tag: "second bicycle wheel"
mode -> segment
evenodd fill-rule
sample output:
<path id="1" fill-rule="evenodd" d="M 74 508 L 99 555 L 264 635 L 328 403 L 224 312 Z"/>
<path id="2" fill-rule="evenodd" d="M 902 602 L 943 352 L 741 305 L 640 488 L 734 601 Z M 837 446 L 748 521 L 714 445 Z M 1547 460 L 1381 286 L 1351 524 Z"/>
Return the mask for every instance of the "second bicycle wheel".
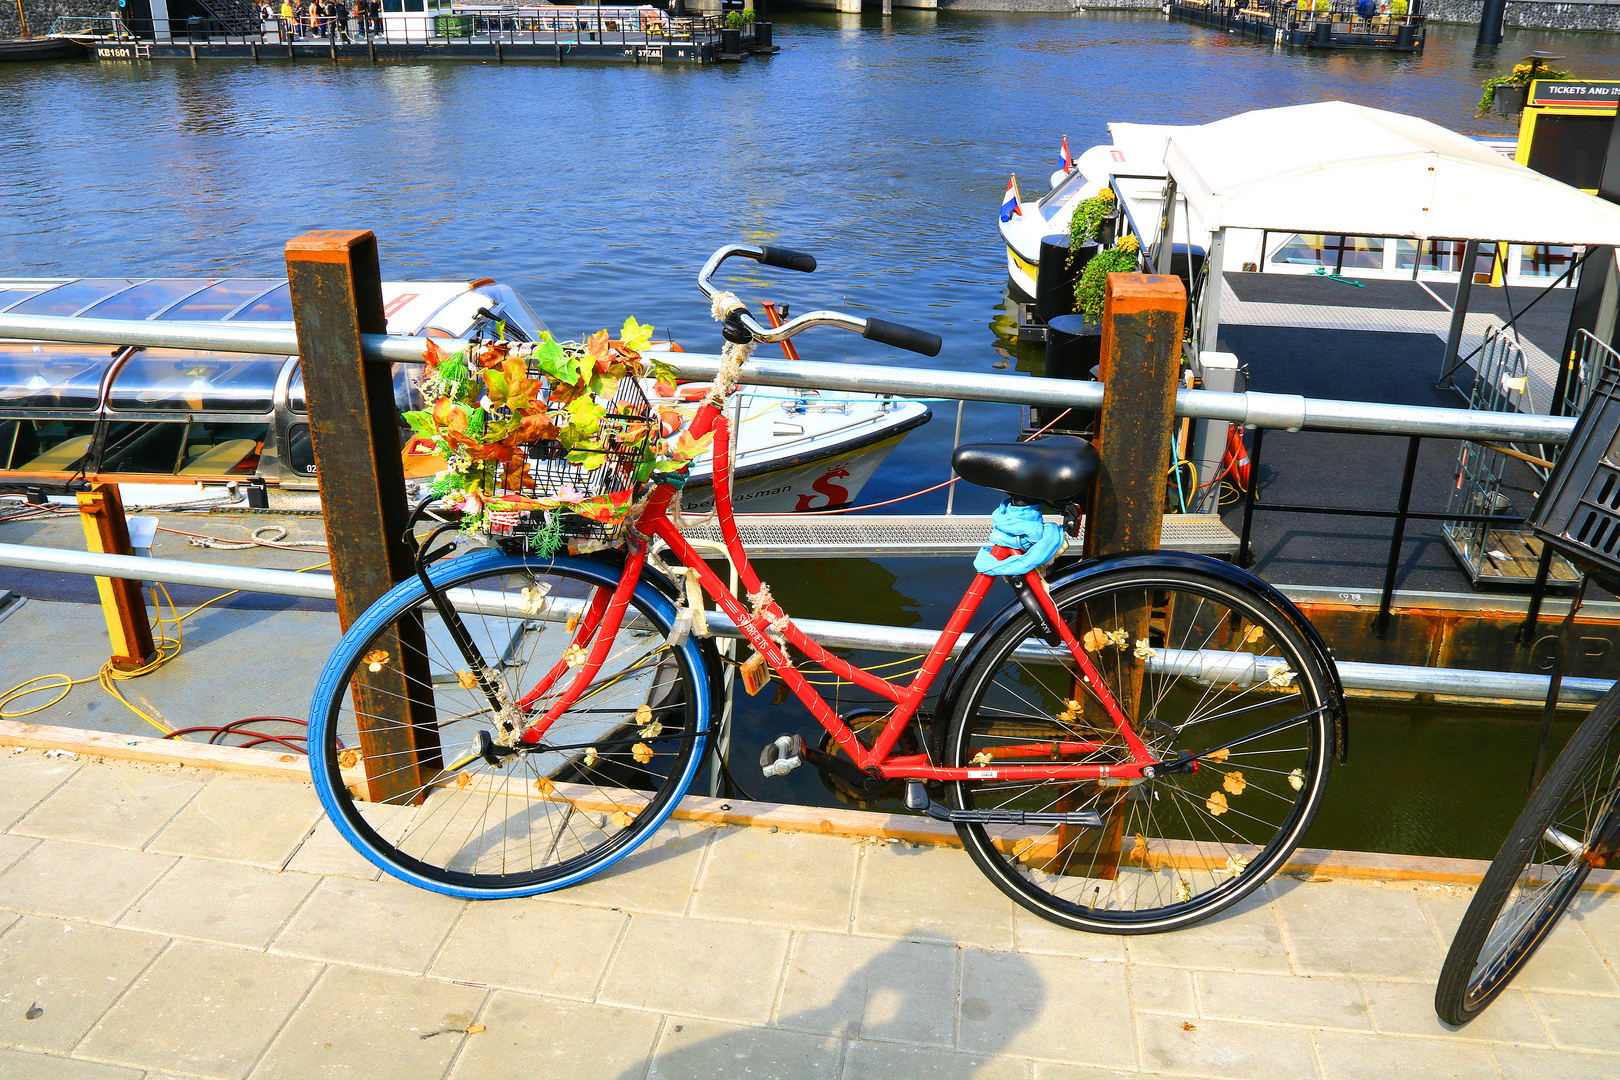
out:
<path id="1" fill-rule="evenodd" d="M 1303 836 L 1324 795 L 1333 734 L 1335 679 L 1276 601 L 1228 576 L 1194 568 L 1137 566 L 1094 572 L 1053 587 L 1053 599 L 1138 736 L 1157 761 L 1214 752 L 1196 763 L 1140 780 L 972 780 L 949 785 L 956 808 L 1053 812 L 1096 811 L 1104 827 L 959 824 L 958 830 L 977 864 L 1015 901 L 1050 920 L 1079 929 L 1119 933 L 1157 932 L 1187 925 L 1234 904 L 1279 868 Z M 1036 623 L 1021 611 L 988 641 L 965 676 L 947 734 L 944 763 L 957 767 L 1057 762 L 1108 765 L 1131 760 L 1126 743 L 1069 651 L 1046 644 Z"/>
<path id="2" fill-rule="evenodd" d="M 414 885 L 453 895 L 476 898 L 533 894 L 574 884 L 623 857 L 659 826 L 694 776 L 704 747 L 710 701 L 705 661 L 695 640 L 673 645 L 668 638 L 674 608 L 644 580 L 632 594 L 622 628 L 595 679 L 534 746 L 502 747 L 501 720 L 538 718 L 572 680 L 594 602 L 604 603 L 620 576 L 616 566 L 592 559 L 514 558 L 492 553 L 447 559 L 430 571 L 484 662 L 488 680 L 482 686 L 455 641 L 455 631 L 416 578 L 396 586 L 354 622 L 329 660 L 317 686 L 309 734 L 312 773 L 324 806 L 340 833 L 375 865 Z M 534 689 L 560 672 L 544 694 Z M 496 708 L 485 689 L 497 684 Z"/>
<path id="3" fill-rule="evenodd" d="M 1535 791 L 1490 866 L 1463 917 L 1441 969 L 1434 1006 L 1441 1019 L 1456 1026 L 1468 1023 L 1498 996 L 1546 938 L 1594 868 L 1620 868 L 1620 686 L 1609 691 L 1572 736 Z"/>

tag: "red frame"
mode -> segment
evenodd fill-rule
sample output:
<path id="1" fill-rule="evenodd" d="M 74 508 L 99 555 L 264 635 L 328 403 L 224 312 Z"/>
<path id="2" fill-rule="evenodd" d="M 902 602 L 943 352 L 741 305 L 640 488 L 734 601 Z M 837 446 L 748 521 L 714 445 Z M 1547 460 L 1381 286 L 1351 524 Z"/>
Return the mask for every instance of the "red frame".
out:
<path id="1" fill-rule="evenodd" d="M 661 485 L 635 524 L 638 533 L 665 541 L 683 565 L 694 570 L 702 587 L 858 767 L 884 777 L 958 781 L 974 779 L 1137 779 L 1156 761 L 1137 735 L 1081 646 L 1061 616 L 1038 572 L 1024 578 L 1042 608 L 1051 617 L 1085 681 L 1109 715 L 1131 753 L 1131 761 L 1106 765 L 1057 762 L 1037 765 L 935 766 L 922 754 L 893 756 L 891 752 L 995 579 L 977 573 L 918 672 L 907 684 L 897 684 L 845 662 L 803 634 L 772 600 L 759 615 L 749 612 L 683 537 L 667 514 L 676 489 Z M 594 680 L 611 647 L 646 561 L 646 547 L 634 537 L 622 576 L 610 597 L 606 588 L 596 589 L 575 630 L 571 647 L 589 648 L 568 689 L 524 731 L 523 740 L 533 745 Z M 864 744 L 798 670 L 784 648 L 770 635 L 774 623 L 783 639 L 836 676 L 895 702 L 896 709 L 871 746 Z M 737 530 L 731 501 L 729 426 L 720 408 L 705 400 L 692 421 L 689 432 L 697 439 L 713 431 L 713 482 L 716 512 L 726 548 L 748 594 L 759 594 L 762 584 L 751 566 Z M 563 658 L 516 704 L 525 709 L 554 686 L 570 668 Z M 994 759 L 1046 756 L 1054 751 L 1050 742 L 996 748 Z M 1076 741 L 1058 744 L 1062 753 L 1089 754 L 1103 750 L 1103 743 Z M 1013 553 L 997 546 L 998 558 Z"/>

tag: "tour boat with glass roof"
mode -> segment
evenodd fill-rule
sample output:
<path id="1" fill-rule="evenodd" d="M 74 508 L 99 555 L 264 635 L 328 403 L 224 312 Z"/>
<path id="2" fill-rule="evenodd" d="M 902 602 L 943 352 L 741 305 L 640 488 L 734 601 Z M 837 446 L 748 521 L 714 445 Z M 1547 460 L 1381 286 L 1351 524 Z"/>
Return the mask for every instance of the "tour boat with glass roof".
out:
<path id="1" fill-rule="evenodd" d="M 126 505 L 237 504 L 307 510 L 318 507 L 316 468 L 302 376 L 296 357 L 175 349 L 0 340 L 0 492 L 28 491 L 60 499 L 89 479 L 121 483 Z M 760 513 L 821 509 L 850 502 L 899 440 L 931 416 L 925 405 L 883 395 L 831 394 L 758 388 L 740 393 L 736 497 L 739 505 Z M 131 278 L 0 279 L 0 313 L 17 315 L 286 327 L 293 319 L 287 280 Z M 383 296 L 389 334 L 537 340 L 547 325 L 512 288 L 490 280 L 384 282 Z M 402 411 L 420 407 L 414 384 L 418 365 L 395 364 L 395 398 Z M 709 499 L 707 461 L 693 473 L 685 502 L 696 511 Z"/>

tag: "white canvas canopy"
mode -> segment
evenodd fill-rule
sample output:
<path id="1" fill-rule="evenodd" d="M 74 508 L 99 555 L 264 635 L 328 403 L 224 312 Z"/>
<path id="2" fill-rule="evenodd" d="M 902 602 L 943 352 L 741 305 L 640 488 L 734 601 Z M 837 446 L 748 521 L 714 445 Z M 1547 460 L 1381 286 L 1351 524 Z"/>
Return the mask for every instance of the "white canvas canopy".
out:
<path id="1" fill-rule="evenodd" d="M 1228 227 L 1352 235 L 1570 245 L 1620 245 L 1620 207 L 1510 161 L 1476 141 L 1425 120 L 1337 101 L 1248 112 L 1170 134 L 1164 162 L 1191 210 L 1212 233 Z"/>

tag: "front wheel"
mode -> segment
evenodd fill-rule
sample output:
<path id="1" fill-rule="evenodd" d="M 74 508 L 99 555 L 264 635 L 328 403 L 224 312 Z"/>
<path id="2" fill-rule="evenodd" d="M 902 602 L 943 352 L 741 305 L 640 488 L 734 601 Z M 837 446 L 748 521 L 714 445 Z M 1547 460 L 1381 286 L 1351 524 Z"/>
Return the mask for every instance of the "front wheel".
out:
<path id="1" fill-rule="evenodd" d="M 446 619 L 417 578 L 402 582 L 369 608 L 342 638 L 318 681 L 310 722 L 310 759 L 315 786 L 334 826 L 373 864 L 408 883 L 450 895 L 472 898 L 529 895 L 577 883 L 627 855 L 665 820 L 695 775 L 705 743 L 710 706 L 706 665 L 696 641 L 669 642 L 674 607 L 645 581 L 634 590 L 621 628 L 596 678 L 532 747 L 503 731 L 541 714 L 574 679 L 568 666 L 573 646 L 588 647 L 592 605 L 603 605 L 620 577 L 614 565 L 579 558 L 517 558 L 490 553 L 448 559 L 429 573 L 484 663 L 486 678 L 481 684 Z"/>
<path id="2" fill-rule="evenodd" d="M 1488 870 L 1465 913 L 1442 967 L 1435 998 L 1436 1012 L 1446 1023 L 1463 1026 L 1479 1014 L 1507 985 L 1540 946 L 1594 868 L 1620 866 L 1620 689 L 1620 685 L 1606 694 L 1569 741 L 1531 797 Z"/>
<path id="3" fill-rule="evenodd" d="M 956 808 L 1065 812 L 1096 811 L 1104 827 L 958 824 L 959 834 L 978 865 L 1013 900 L 1047 919 L 1080 930 L 1144 934 L 1185 926 L 1222 910 L 1254 890 L 1282 865 L 1304 834 L 1325 794 L 1337 682 L 1277 600 L 1219 575 L 1191 568 L 1137 566 L 1094 574 L 1054 587 L 1053 600 L 1138 737 L 1157 761 L 1199 756 L 1196 767 L 1160 771 L 1153 779 L 1053 780 L 969 780 L 949 785 Z M 1056 762 L 1107 765 L 1132 761 L 1127 744 L 1067 648 L 1048 646 L 1034 620 L 1022 612 L 997 631 L 966 672 L 946 734 L 945 765 L 963 767 Z"/>

